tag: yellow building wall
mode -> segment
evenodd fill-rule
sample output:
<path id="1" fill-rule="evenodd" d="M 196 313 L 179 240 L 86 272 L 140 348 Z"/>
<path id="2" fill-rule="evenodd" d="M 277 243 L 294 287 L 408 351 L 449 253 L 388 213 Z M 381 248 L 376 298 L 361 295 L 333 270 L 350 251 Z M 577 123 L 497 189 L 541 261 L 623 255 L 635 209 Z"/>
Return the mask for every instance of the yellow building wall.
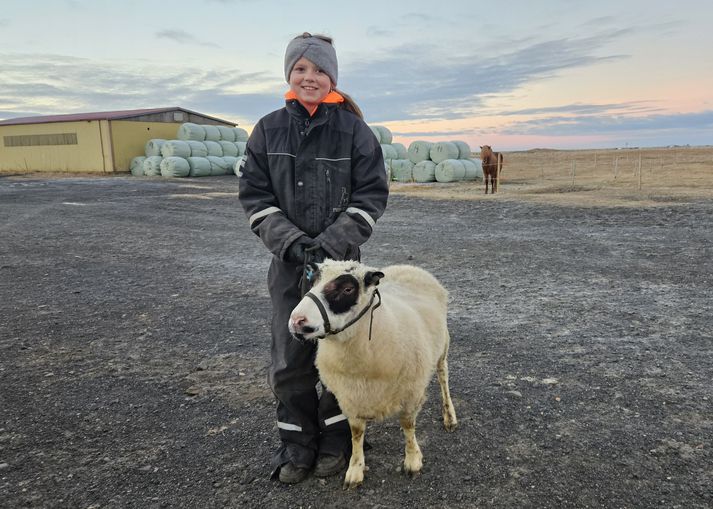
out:
<path id="1" fill-rule="evenodd" d="M 0 126 L 0 171 L 40 171 L 63 172 L 98 172 L 111 171 L 111 166 L 106 166 L 102 151 L 102 138 L 99 121 L 79 121 L 6 126 Z M 61 133 L 77 133 L 77 145 L 50 145 L 11 147 L 6 146 L 4 142 L 4 136 L 60 134 Z"/>
<path id="2" fill-rule="evenodd" d="M 148 140 L 156 138 L 170 140 L 176 139 L 178 129 L 182 123 L 175 123 L 145 122 L 114 120 L 110 122 L 113 146 L 114 171 L 121 172 L 128 172 L 131 160 L 135 157 L 145 155 L 145 145 Z"/>

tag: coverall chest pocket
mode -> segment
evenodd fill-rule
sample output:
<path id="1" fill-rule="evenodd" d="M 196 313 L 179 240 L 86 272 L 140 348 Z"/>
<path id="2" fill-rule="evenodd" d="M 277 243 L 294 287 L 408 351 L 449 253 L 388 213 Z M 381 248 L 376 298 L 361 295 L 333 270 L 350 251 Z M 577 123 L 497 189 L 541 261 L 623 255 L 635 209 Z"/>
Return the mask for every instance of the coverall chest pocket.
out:
<path id="1" fill-rule="evenodd" d="M 325 214 L 327 225 L 333 223 L 340 213 L 345 211 L 350 203 L 351 187 L 351 167 L 350 160 L 321 160 L 319 166 L 321 172 L 325 181 L 325 188 L 326 192 L 325 201 Z"/>

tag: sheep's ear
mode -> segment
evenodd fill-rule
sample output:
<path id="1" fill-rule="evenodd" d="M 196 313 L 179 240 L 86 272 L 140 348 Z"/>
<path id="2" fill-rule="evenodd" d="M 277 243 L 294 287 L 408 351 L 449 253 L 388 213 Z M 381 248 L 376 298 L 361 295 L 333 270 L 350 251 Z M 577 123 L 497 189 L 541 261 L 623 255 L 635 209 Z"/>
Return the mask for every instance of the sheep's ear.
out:
<path id="1" fill-rule="evenodd" d="M 364 278 L 364 282 L 367 287 L 371 285 L 378 286 L 380 279 L 384 277 L 384 273 L 380 271 L 371 271 L 367 272 Z"/>

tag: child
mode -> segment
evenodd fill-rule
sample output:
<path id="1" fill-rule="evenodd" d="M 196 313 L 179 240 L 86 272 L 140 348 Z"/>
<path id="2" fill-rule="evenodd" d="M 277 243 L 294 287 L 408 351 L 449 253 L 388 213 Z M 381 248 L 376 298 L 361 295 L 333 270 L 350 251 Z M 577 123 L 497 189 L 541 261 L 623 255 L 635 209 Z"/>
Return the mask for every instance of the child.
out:
<path id="1" fill-rule="evenodd" d="M 302 297 L 299 286 L 305 261 L 329 258 L 340 260 L 360 258 L 359 246 L 368 240 L 376 221 L 383 213 L 387 203 L 388 189 L 381 147 L 362 117 L 361 112 L 349 96 L 336 90 L 338 71 L 336 52 L 329 37 L 305 33 L 291 40 L 286 50 L 284 68 L 289 87 L 285 107 L 263 117 L 256 125 L 247 143 L 245 159 L 239 175 L 239 199 L 249 219 L 250 227 L 273 255 L 268 272 L 268 286 L 273 306 L 271 360 L 268 379 L 277 400 L 277 425 L 282 445 L 273 457 L 273 476 L 279 473 L 280 481 L 290 484 L 302 481 L 314 466 L 316 476 L 326 477 L 337 473 L 345 467 L 351 444 L 349 425 L 333 394 L 323 387 L 320 398 L 316 388 L 319 378 L 314 363 L 316 343 L 300 343 L 289 335 L 287 326 L 290 313 Z"/>

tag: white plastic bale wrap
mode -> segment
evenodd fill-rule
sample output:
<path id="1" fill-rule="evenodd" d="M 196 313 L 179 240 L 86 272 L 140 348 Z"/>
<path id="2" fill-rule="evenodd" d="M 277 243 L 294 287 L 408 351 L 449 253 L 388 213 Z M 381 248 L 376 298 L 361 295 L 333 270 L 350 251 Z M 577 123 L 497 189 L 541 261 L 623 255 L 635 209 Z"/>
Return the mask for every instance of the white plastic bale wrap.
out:
<path id="1" fill-rule="evenodd" d="M 204 142 L 190 140 L 185 142 L 190 146 L 191 152 L 190 157 L 205 157 L 208 155 L 208 151 Z"/>
<path id="2" fill-rule="evenodd" d="M 167 141 L 163 139 L 151 139 L 146 142 L 145 147 L 145 157 L 153 157 L 161 155 L 161 148 L 163 144 Z"/>
<path id="3" fill-rule="evenodd" d="M 144 176 L 143 169 L 143 163 L 147 157 L 143 156 L 139 156 L 135 157 L 131 160 L 130 167 L 130 171 L 132 175 L 137 176 Z"/>
<path id="4" fill-rule="evenodd" d="M 220 133 L 221 139 L 218 141 L 225 141 L 234 142 L 236 138 L 235 139 L 236 133 L 232 127 L 224 126 L 216 126 Z"/>
<path id="5" fill-rule="evenodd" d="M 476 165 L 477 171 L 476 175 L 476 179 L 482 181 L 484 177 L 483 173 L 482 164 L 482 160 L 477 158 L 471 158 L 470 161 Z"/>
<path id="6" fill-rule="evenodd" d="M 390 145 L 392 143 L 393 139 L 392 133 L 389 129 L 384 126 L 375 126 L 375 128 L 379 130 L 380 134 L 380 143 L 382 144 L 386 144 Z"/>
<path id="7" fill-rule="evenodd" d="M 143 165 L 143 172 L 145 176 L 156 176 L 160 175 L 160 165 L 163 158 L 160 156 L 149 156 L 144 160 Z"/>
<path id="8" fill-rule="evenodd" d="M 425 161 L 430 159 L 430 151 L 433 144 L 427 141 L 414 141 L 409 145 L 408 150 L 408 156 L 409 160 L 415 164 L 417 164 L 420 162 Z"/>
<path id="9" fill-rule="evenodd" d="M 381 133 L 379 129 L 375 126 L 372 126 L 370 125 L 368 126 L 373 133 L 379 143 L 381 144 Z"/>
<path id="10" fill-rule="evenodd" d="M 213 141 L 208 140 L 203 143 L 206 147 L 208 156 L 221 157 L 223 156 L 223 149 L 220 143 Z"/>
<path id="11" fill-rule="evenodd" d="M 468 159 L 458 159 L 465 168 L 465 173 L 464 180 L 471 181 L 476 180 L 478 173 L 478 169 L 476 165 L 472 160 Z"/>
<path id="12" fill-rule="evenodd" d="M 188 141 L 190 140 L 195 141 L 204 141 L 206 134 L 204 128 L 200 125 L 193 123 L 182 123 L 177 132 L 177 137 L 179 140 Z"/>
<path id="13" fill-rule="evenodd" d="M 396 151 L 391 145 L 383 144 L 382 143 L 381 147 L 383 154 L 383 156 L 384 160 L 397 159 L 398 156 Z"/>
<path id="14" fill-rule="evenodd" d="M 391 170 L 390 161 L 384 161 L 384 165 L 387 181 L 389 183 L 390 183 L 392 179 L 392 174 Z"/>
<path id="15" fill-rule="evenodd" d="M 238 151 L 238 156 L 242 156 L 245 154 L 246 146 L 246 142 L 235 142 L 236 147 Z"/>
<path id="16" fill-rule="evenodd" d="M 235 164 L 233 167 L 233 171 L 236 176 L 240 176 L 240 169 L 242 164 L 244 160 L 244 156 L 238 156 L 236 160 Z"/>
<path id="17" fill-rule="evenodd" d="M 191 156 L 191 150 L 190 146 L 186 141 L 176 140 L 169 140 L 164 143 L 161 148 L 161 154 L 164 158 L 171 157 L 180 157 L 185 158 Z"/>
<path id="18" fill-rule="evenodd" d="M 231 129 L 233 129 L 235 133 L 235 141 L 238 142 L 247 142 L 249 136 L 246 130 L 239 127 L 235 127 Z"/>
<path id="19" fill-rule="evenodd" d="M 403 144 L 399 143 L 392 143 L 391 146 L 396 150 L 397 154 L 397 159 L 408 159 L 408 153 L 407 149 Z"/>
<path id="20" fill-rule="evenodd" d="M 221 146 L 223 151 L 223 156 L 237 157 L 239 155 L 239 151 L 235 143 L 230 141 L 220 141 L 218 142 Z"/>
<path id="21" fill-rule="evenodd" d="M 410 160 L 406 159 L 393 159 L 391 162 L 391 171 L 393 180 L 400 182 L 413 182 L 413 172 L 414 164 Z"/>
<path id="22" fill-rule="evenodd" d="M 413 168 L 413 177 L 414 181 L 419 183 L 434 182 L 435 180 L 435 174 L 436 164 L 430 160 L 425 160 L 415 164 Z"/>
<path id="23" fill-rule="evenodd" d="M 213 125 L 202 125 L 205 131 L 206 135 L 205 140 L 218 142 L 221 138 L 220 131 L 217 126 Z"/>
<path id="24" fill-rule="evenodd" d="M 211 175 L 211 164 L 209 160 L 205 157 L 189 157 L 187 160 L 189 164 L 190 168 L 189 176 L 194 177 L 202 177 Z"/>
<path id="25" fill-rule="evenodd" d="M 435 171 L 435 177 L 438 182 L 453 182 L 462 180 L 465 176 L 465 168 L 459 159 L 447 159 L 437 164 Z"/>
<path id="26" fill-rule="evenodd" d="M 229 167 L 223 158 L 224 157 L 211 156 L 206 157 L 210 161 L 211 167 L 211 176 L 225 175 L 229 173 Z"/>
<path id="27" fill-rule="evenodd" d="M 190 170 L 190 166 L 187 160 L 181 157 L 170 156 L 163 159 L 160 164 L 160 172 L 163 177 L 185 177 L 189 175 Z"/>
<path id="28" fill-rule="evenodd" d="M 439 142 L 434 144 L 431 148 L 430 155 L 430 159 L 437 164 L 449 159 L 458 159 L 459 155 L 459 151 L 458 147 L 454 144 L 450 142 Z"/>
<path id="29" fill-rule="evenodd" d="M 458 159 L 469 159 L 471 156 L 471 149 L 469 145 L 463 141 L 457 140 L 451 142 L 458 148 L 459 152 Z"/>

